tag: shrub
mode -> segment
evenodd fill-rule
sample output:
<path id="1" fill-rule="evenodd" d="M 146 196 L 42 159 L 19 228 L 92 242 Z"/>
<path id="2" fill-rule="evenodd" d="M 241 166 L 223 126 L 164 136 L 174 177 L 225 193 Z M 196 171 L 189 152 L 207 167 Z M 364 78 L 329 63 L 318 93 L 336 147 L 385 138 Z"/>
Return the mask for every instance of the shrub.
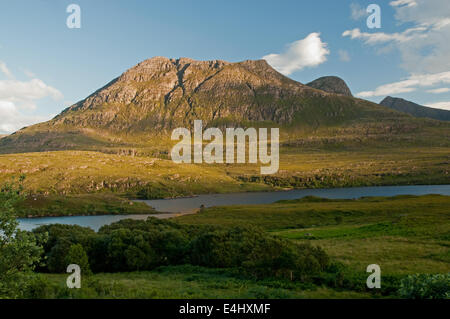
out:
<path id="1" fill-rule="evenodd" d="M 401 298 L 416 299 L 446 299 L 450 298 L 450 273 L 446 274 L 422 274 L 410 275 L 405 278 L 401 281 L 401 286 L 399 290 L 399 294 Z"/>
<path id="2" fill-rule="evenodd" d="M 80 267 L 82 275 L 88 275 L 92 274 L 89 264 L 88 256 L 87 255 L 82 245 L 78 244 L 75 244 L 71 245 L 65 257 L 65 263 L 66 267 L 71 264 L 76 264 Z"/>
<path id="3" fill-rule="evenodd" d="M 192 241 L 190 255 L 190 262 L 195 265 L 220 268 L 227 268 L 240 267 L 245 272 L 258 278 L 274 276 L 280 276 L 305 281 L 310 275 L 323 271 L 328 262 L 328 257 L 321 249 L 312 247 L 308 245 L 297 245 L 283 239 L 271 236 L 257 229 L 235 227 L 227 230 L 218 230 L 204 233 L 200 235 Z"/>

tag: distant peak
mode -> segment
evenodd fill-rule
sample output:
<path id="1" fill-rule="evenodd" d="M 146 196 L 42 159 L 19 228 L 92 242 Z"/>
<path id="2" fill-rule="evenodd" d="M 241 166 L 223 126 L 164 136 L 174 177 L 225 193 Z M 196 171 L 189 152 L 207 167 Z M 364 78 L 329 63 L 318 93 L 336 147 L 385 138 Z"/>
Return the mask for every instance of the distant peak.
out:
<path id="1" fill-rule="evenodd" d="M 351 91 L 344 80 L 336 76 L 325 76 L 317 79 L 305 85 L 310 87 L 324 91 L 330 93 L 339 94 L 347 96 L 352 96 Z"/>
<path id="2" fill-rule="evenodd" d="M 416 117 L 422 117 L 435 119 L 445 121 L 450 121 L 450 111 L 446 110 L 438 109 L 434 109 L 429 107 L 423 106 L 413 102 L 400 98 L 388 96 L 380 102 L 380 105 L 394 109 L 398 111 L 410 114 Z"/>

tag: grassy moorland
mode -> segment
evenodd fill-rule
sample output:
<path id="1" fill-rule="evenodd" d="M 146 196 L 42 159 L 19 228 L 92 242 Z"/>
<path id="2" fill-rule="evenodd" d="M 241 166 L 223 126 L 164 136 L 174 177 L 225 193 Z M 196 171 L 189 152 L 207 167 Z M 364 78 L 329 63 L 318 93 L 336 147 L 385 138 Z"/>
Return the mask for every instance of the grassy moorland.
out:
<path id="1" fill-rule="evenodd" d="M 450 251 L 450 196 L 427 195 L 420 196 L 371 197 L 354 200 L 333 200 L 311 197 L 265 205 L 214 207 L 203 210 L 198 214 L 178 217 L 171 221 L 124 221 L 104 227 L 96 234 L 91 230 L 73 226 L 43 226 L 37 233 L 50 232 L 50 239 L 45 248 L 49 273 L 43 273 L 37 281 L 39 288 L 27 297 L 62 298 L 395 298 L 408 296 L 400 290 L 407 276 L 415 274 L 448 274 L 439 280 L 438 289 L 450 292 Z M 66 275 L 57 260 L 65 260 L 66 248 L 75 243 L 83 245 L 86 257 L 94 274 L 85 277 L 81 289 L 67 289 L 65 285 Z M 366 267 L 374 263 L 381 266 L 382 289 L 369 290 L 365 287 Z M 296 265 L 289 280 L 289 259 L 282 259 L 295 251 L 299 253 Z M 317 272 L 301 273 L 317 267 L 319 259 L 327 265 Z M 307 247 L 321 247 L 324 253 L 311 250 Z M 263 258 L 264 262 L 259 265 L 258 258 Z M 155 253 L 155 258 L 145 258 Z"/>
<path id="2" fill-rule="evenodd" d="M 115 196 L 111 194 L 100 194 L 60 195 L 56 194 L 44 195 L 39 194 L 28 196 L 25 200 L 16 206 L 16 213 L 18 217 L 37 217 L 60 216 L 68 216 L 101 215 L 106 214 L 110 215 L 121 214 L 153 214 L 158 213 L 153 209 L 144 203 L 131 201 L 121 197 Z"/>
<path id="3" fill-rule="evenodd" d="M 59 207 L 67 201 L 61 199 L 67 195 L 78 196 L 86 201 L 90 198 L 95 203 L 101 194 L 109 196 L 108 201 L 120 203 L 125 198 L 166 198 L 207 193 L 214 193 L 270 190 L 277 189 L 343 187 L 385 185 L 450 184 L 449 165 L 450 160 L 447 147 L 421 147 L 417 146 L 388 148 L 369 146 L 359 148 L 355 145 L 337 147 L 301 148 L 290 146 L 283 147 L 280 152 L 280 168 L 277 174 L 264 176 L 259 174 L 260 164 L 211 165 L 205 164 L 176 164 L 167 159 L 142 156 L 116 155 L 97 152 L 75 151 L 66 151 L 0 155 L 0 182 L 9 181 L 12 176 L 27 175 L 23 185 L 31 194 L 38 195 L 47 202 L 55 199 L 53 206 Z M 73 214 L 88 214 L 85 205 L 76 210 L 70 205 L 60 210 L 62 215 Z M 58 210 L 36 210 L 32 204 L 27 215 L 58 215 Z M 90 213 L 109 213 L 115 209 L 90 209 Z"/>
<path id="4" fill-rule="evenodd" d="M 306 241 L 324 248 L 327 253 L 336 260 L 345 264 L 355 271 L 364 272 L 367 265 L 374 263 L 381 265 L 383 273 L 393 275 L 419 273 L 450 273 L 450 204 L 450 196 L 427 195 L 425 196 L 398 196 L 390 198 L 369 197 L 356 200 L 331 200 L 311 197 L 290 201 L 282 201 L 268 205 L 261 205 L 218 207 L 209 208 L 197 214 L 178 217 L 177 222 L 184 224 L 228 225 L 232 226 L 249 224 L 260 227 L 278 236 L 294 241 L 302 242 Z"/>

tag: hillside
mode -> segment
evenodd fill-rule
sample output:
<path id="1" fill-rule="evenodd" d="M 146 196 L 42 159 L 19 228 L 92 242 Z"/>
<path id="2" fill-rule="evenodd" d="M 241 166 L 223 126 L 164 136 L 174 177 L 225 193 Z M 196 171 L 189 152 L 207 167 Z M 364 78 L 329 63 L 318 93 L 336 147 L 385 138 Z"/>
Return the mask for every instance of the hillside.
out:
<path id="1" fill-rule="evenodd" d="M 351 91 L 347 85 L 345 81 L 338 77 L 334 76 L 326 76 L 317 79 L 305 85 L 313 88 L 325 91 L 331 93 L 339 94 L 352 97 Z"/>
<path id="2" fill-rule="evenodd" d="M 232 63 L 218 60 L 208 61 L 196 61 L 188 58 L 172 59 L 156 57 L 141 62 L 83 100 L 67 108 L 52 120 L 25 128 L 0 140 L 0 154 L 57 150 L 97 150 L 121 154 L 145 153 L 150 154 L 165 154 L 170 146 L 169 134 L 172 129 L 180 126 L 191 127 L 194 119 L 202 119 L 207 126 L 267 126 L 275 125 L 283 127 L 281 139 L 298 140 L 309 139 L 312 135 L 327 139 L 354 139 L 362 136 L 389 139 L 397 135 L 419 133 L 428 128 L 441 125 L 433 122 L 416 121 L 404 114 L 389 110 L 376 104 L 348 96 L 334 94 L 312 88 L 290 79 L 277 72 L 263 60 Z"/>
<path id="3" fill-rule="evenodd" d="M 398 111 L 407 113 L 413 116 L 423 118 L 429 118 L 444 121 L 450 121 L 450 111 L 446 110 L 437 109 L 420 105 L 403 99 L 388 96 L 379 103 L 382 105 Z"/>
<path id="4" fill-rule="evenodd" d="M 450 182 L 448 170 L 450 138 L 450 123 L 427 119 L 420 119 L 364 100 L 311 88 L 281 75 L 263 60 L 232 63 L 221 61 L 196 61 L 184 58 L 178 60 L 156 57 L 140 63 L 85 99 L 71 106 L 50 121 L 25 128 L 0 140 L 0 182 L 7 182 L 14 176 L 26 174 L 25 188 L 35 194 L 112 194 L 133 198 L 163 198 L 198 194 L 293 188 L 342 187 L 378 185 L 445 184 Z M 170 140 L 171 129 L 182 126 L 191 127 L 194 119 L 201 119 L 209 126 L 280 127 L 280 169 L 275 175 L 261 176 L 259 164 L 189 164 L 177 165 L 171 161 L 168 154 L 175 142 Z"/>

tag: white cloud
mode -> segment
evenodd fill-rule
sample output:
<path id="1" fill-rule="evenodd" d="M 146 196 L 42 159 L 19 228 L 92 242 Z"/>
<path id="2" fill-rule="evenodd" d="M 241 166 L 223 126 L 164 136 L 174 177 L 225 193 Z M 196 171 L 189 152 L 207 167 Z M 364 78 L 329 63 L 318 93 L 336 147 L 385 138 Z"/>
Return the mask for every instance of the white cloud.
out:
<path id="1" fill-rule="evenodd" d="M 450 101 L 446 102 L 442 102 L 432 103 L 428 103 L 424 106 L 428 106 L 434 108 L 442 109 L 446 110 L 450 110 Z"/>
<path id="2" fill-rule="evenodd" d="M 361 39 L 367 44 L 373 45 L 380 44 L 384 44 L 390 42 L 396 42 L 400 43 L 409 41 L 414 39 L 414 33 L 421 32 L 425 30 L 422 28 L 407 29 L 407 30 L 401 33 L 391 33 L 391 34 L 380 32 L 371 33 L 365 32 L 361 32 L 359 28 L 356 28 L 352 30 L 348 30 L 343 32 L 342 36 L 346 37 L 347 36 L 353 39 Z"/>
<path id="3" fill-rule="evenodd" d="M 396 1 L 391 1 L 389 4 L 392 6 L 397 7 L 402 6 L 413 7 L 417 5 L 416 1 L 414 0 L 394 0 Z"/>
<path id="4" fill-rule="evenodd" d="M 439 94 L 443 93 L 450 92 L 450 88 L 439 88 L 435 89 L 427 90 L 428 93 Z"/>
<path id="5" fill-rule="evenodd" d="M 367 16 L 368 14 L 365 8 L 364 8 L 357 3 L 351 3 L 350 6 L 351 12 L 351 16 L 353 20 L 359 20 L 362 18 Z"/>
<path id="6" fill-rule="evenodd" d="M 365 44 L 378 47 L 379 52 L 391 52 L 388 50 L 382 50 L 387 46 L 395 48 L 399 51 L 402 62 L 401 66 L 407 71 L 414 74 L 421 73 L 436 73 L 445 70 L 450 70 L 450 41 L 450 7 L 447 0 L 399 0 L 390 2 L 395 11 L 395 18 L 399 27 L 405 26 L 402 31 L 392 33 L 376 32 L 363 32 L 359 29 L 347 30 L 341 34 L 345 37 L 362 40 Z"/>
<path id="7" fill-rule="evenodd" d="M 55 100 L 61 100 L 63 97 L 62 93 L 53 87 L 48 85 L 41 80 L 36 78 L 26 81 L 15 80 L 13 75 L 4 63 L 0 61 L 0 71 L 4 73 L 8 78 L 7 80 L 0 80 L 0 133 L 11 133 L 25 126 L 48 120 L 55 115 L 41 116 L 34 115 L 29 111 L 36 109 L 36 104 L 38 100 L 45 98 L 51 98 Z M 36 77 L 30 71 L 22 70 L 31 77 Z"/>
<path id="8" fill-rule="evenodd" d="M 339 57 L 339 59 L 343 62 L 349 62 L 351 60 L 350 57 L 349 53 L 345 50 L 340 50 L 338 51 Z"/>
<path id="9" fill-rule="evenodd" d="M 42 116 L 35 116 L 25 115 L 21 113 L 14 103 L 8 101 L 4 101 L 0 100 L 0 134 L 11 133 L 25 126 L 48 120 L 52 117 L 50 116 L 46 117 Z"/>
<path id="10" fill-rule="evenodd" d="M 390 53 L 393 49 L 398 51 L 401 61 L 401 67 L 408 72 L 409 76 L 402 80 L 382 85 L 373 90 L 361 92 L 356 95 L 364 98 L 413 92 L 423 89 L 423 93 L 436 94 L 450 92 L 450 89 L 433 87 L 438 85 L 450 83 L 450 8 L 448 0 L 396 0 L 388 2 L 395 11 L 395 17 L 399 31 L 390 33 L 382 32 L 364 32 L 359 29 L 347 30 L 343 32 L 342 36 L 360 40 L 366 45 L 376 48 L 379 54 Z"/>
<path id="11" fill-rule="evenodd" d="M 378 96 L 395 95 L 393 94 L 407 93 L 415 91 L 420 87 L 428 87 L 440 84 L 450 84 L 450 72 L 440 72 L 442 73 L 428 74 L 424 74 L 410 75 L 407 79 L 397 82 L 386 84 L 378 87 L 373 91 L 366 91 L 357 93 L 356 95 L 364 98 Z"/>
<path id="12" fill-rule="evenodd" d="M 12 74 L 4 62 L 0 61 L 0 71 L 3 73 L 10 79 L 14 78 Z"/>
<path id="13" fill-rule="evenodd" d="M 289 44 L 285 52 L 278 54 L 270 54 L 263 57 L 269 64 L 283 74 L 288 75 L 296 71 L 302 70 L 306 67 L 313 67 L 322 64 L 327 60 L 327 56 L 330 52 L 327 47 L 327 44 L 320 39 L 320 33 L 311 33 L 305 38 Z"/>
<path id="14" fill-rule="evenodd" d="M 35 101 L 46 97 L 50 97 L 55 100 L 59 100 L 63 98 L 62 93 L 56 89 L 46 84 L 40 79 L 33 79 L 28 81 L 8 80 L 0 80 L 0 100 L 9 101 L 16 103 L 20 103 L 20 105 L 30 108 L 35 108 Z"/>
<path id="15" fill-rule="evenodd" d="M 35 74 L 29 70 L 28 69 L 24 69 L 22 70 L 25 75 L 30 78 L 36 78 L 36 74 Z"/>

